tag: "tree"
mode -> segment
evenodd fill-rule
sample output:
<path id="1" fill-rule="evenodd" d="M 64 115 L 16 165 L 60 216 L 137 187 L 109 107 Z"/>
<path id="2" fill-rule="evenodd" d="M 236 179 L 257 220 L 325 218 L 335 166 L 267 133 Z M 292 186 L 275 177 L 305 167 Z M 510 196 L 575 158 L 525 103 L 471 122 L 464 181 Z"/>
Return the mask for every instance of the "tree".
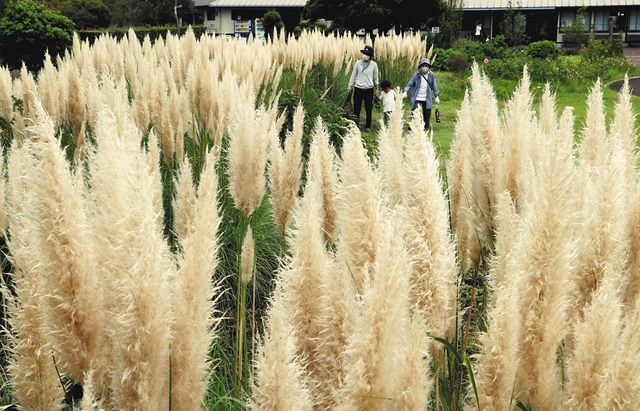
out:
<path id="1" fill-rule="evenodd" d="M 42 67 L 46 50 L 53 56 L 63 53 L 65 49 L 71 45 L 74 23 L 66 17 L 50 11 L 43 5 L 30 0 L 14 0 L 8 4 L 5 15 L 0 21 L 0 56 L 9 67 L 16 69 L 20 67 L 22 60 L 31 71 Z"/>
<path id="2" fill-rule="evenodd" d="M 520 45 L 525 43 L 527 39 L 526 32 L 526 16 L 516 8 L 514 8 L 512 2 L 509 0 L 507 11 L 505 12 L 502 24 L 502 30 L 509 44 L 514 45 Z"/>
<path id="3" fill-rule="evenodd" d="M 178 0 L 177 3 L 172 0 L 103 0 L 111 13 L 111 24 L 119 26 L 133 26 L 152 25 L 175 24 L 174 7 L 178 6 L 178 13 L 185 14 L 193 10 L 194 6 L 193 0 Z"/>
<path id="4" fill-rule="evenodd" d="M 386 31 L 395 26 L 399 30 L 403 28 L 420 28 L 426 25 L 438 13 L 437 1 L 411 0 L 355 0 L 351 1 L 341 0 L 310 0 L 307 4 L 305 11 L 308 17 L 313 20 L 322 18 L 333 21 L 335 28 L 354 31 L 364 28 L 368 33 L 375 29 Z"/>
<path id="5" fill-rule="evenodd" d="M 280 30 L 284 25 L 282 18 L 279 12 L 275 10 L 269 10 L 263 17 L 263 27 L 268 39 L 273 37 L 274 29 Z"/>
<path id="6" fill-rule="evenodd" d="M 60 12 L 75 22 L 75 27 L 78 29 L 103 28 L 109 26 L 111 19 L 111 13 L 102 0 L 70 0 L 64 4 Z"/>
<path id="7" fill-rule="evenodd" d="M 459 33 L 462 28 L 462 15 L 461 0 L 439 0 L 440 17 L 439 20 L 440 33 L 437 35 L 436 40 L 437 45 L 442 48 L 448 48 L 458 36 Z"/>
<path id="8" fill-rule="evenodd" d="M 573 43 L 579 46 L 583 46 L 588 43 L 589 37 L 589 32 L 585 24 L 586 18 L 586 7 L 580 7 L 577 12 L 576 19 L 569 26 L 565 28 L 564 35 L 565 43 Z"/>

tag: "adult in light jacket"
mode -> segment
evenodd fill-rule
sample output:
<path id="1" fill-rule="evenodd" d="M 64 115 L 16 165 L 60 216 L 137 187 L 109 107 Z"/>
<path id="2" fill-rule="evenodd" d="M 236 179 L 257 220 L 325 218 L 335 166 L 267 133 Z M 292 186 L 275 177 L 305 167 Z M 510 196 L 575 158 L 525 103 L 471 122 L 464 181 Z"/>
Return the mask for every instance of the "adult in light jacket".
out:
<path id="1" fill-rule="evenodd" d="M 379 94 L 379 70 L 377 64 L 373 59 L 374 51 L 373 47 L 369 46 L 365 46 L 361 51 L 362 55 L 362 59 L 356 62 L 352 71 L 348 87 L 349 94 L 353 91 L 354 105 L 354 113 L 358 122 L 360 115 L 363 102 L 365 104 L 366 119 L 364 131 L 370 131 L 372 123 L 372 111 L 374 94 Z"/>
<path id="2" fill-rule="evenodd" d="M 431 70 L 431 64 L 428 59 L 424 58 L 419 61 L 417 71 L 412 77 L 405 88 L 405 93 L 411 92 L 411 107 L 413 112 L 419 105 L 422 109 L 424 120 L 424 126 L 426 131 L 430 126 L 431 110 L 434 102 L 439 105 L 439 94 L 434 73 Z"/>

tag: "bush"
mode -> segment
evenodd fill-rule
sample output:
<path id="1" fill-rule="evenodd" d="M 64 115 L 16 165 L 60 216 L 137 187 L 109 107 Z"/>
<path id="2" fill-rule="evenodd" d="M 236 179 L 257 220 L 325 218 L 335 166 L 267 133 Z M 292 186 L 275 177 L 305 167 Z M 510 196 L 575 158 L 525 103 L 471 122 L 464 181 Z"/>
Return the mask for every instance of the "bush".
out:
<path id="1" fill-rule="evenodd" d="M 177 34 L 181 35 L 185 33 L 189 27 L 191 27 L 196 37 L 200 37 L 205 32 L 205 28 L 202 26 L 184 26 L 180 27 L 174 26 L 151 26 L 147 27 L 131 27 L 140 41 L 143 41 L 147 34 L 152 42 L 160 38 L 165 38 L 167 32 L 175 35 Z M 127 35 L 129 28 L 108 28 L 110 29 L 92 30 L 86 30 L 78 31 L 78 35 L 82 41 L 87 40 L 91 43 L 93 43 L 97 37 L 106 34 L 114 37 L 120 39 Z"/>
<path id="2" fill-rule="evenodd" d="M 449 61 L 449 70 L 455 73 L 460 73 L 467 70 L 470 64 L 468 59 L 463 55 L 454 55 Z"/>
<path id="3" fill-rule="evenodd" d="M 587 42 L 586 46 L 581 49 L 581 55 L 585 60 L 592 61 L 596 61 L 605 58 L 620 57 L 623 53 L 622 41 L 619 39 L 614 39 L 613 41 L 605 40 L 596 40 L 592 38 Z"/>
<path id="4" fill-rule="evenodd" d="M 303 20 L 299 25 L 294 28 L 294 36 L 299 37 L 302 32 L 306 30 L 309 31 L 318 30 L 324 33 L 330 30 L 329 23 L 325 20 L 313 20 L 315 21 L 307 20 Z"/>
<path id="5" fill-rule="evenodd" d="M 111 13 L 102 0 L 71 0 L 66 2 L 64 7 L 62 8 L 61 13 L 72 20 L 75 24 L 76 29 L 90 29 L 108 27 L 111 20 Z"/>
<path id="6" fill-rule="evenodd" d="M 458 49 L 453 48 L 449 49 L 434 49 L 434 54 L 438 54 L 433 65 L 434 70 L 441 71 L 454 71 L 451 66 L 453 60 L 453 64 L 460 66 L 462 59 L 466 60 L 467 66 L 469 65 L 469 59 L 464 51 Z M 463 71 L 464 69 L 460 70 Z"/>
<path id="7" fill-rule="evenodd" d="M 23 60 L 29 69 L 35 70 L 41 67 L 47 50 L 53 57 L 62 53 L 72 44 L 73 22 L 67 18 L 51 11 L 41 4 L 30 0 L 17 0 L 8 4 L 4 17 L 0 21 L 0 56 L 8 66 L 15 69 L 20 67 Z"/>
<path id="8" fill-rule="evenodd" d="M 267 38 L 271 38 L 273 35 L 275 29 L 279 30 L 284 27 L 284 22 L 283 24 L 282 18 L 279 12 L 275 10 L 269 10 L 263 17 L 263 25 Z"/>
<path id="9" fill-rule="evenodd" d="M 544 40 L 531 43 L 527 46 L 526 51 L 527 56 L 534 59 L 556 59 L 559 54 L 559 48 L 556 43 L 548 40 Z"/>
<path id="10" fill-rule="evenodd" d="M 513 47 L 509 47 L 504 36 L 496 36 L 494 40 L 482 43 L 468 39 L 461 39 L 454 42 L 451 48 L 460 52 L 467 57 L 468 60 L 472 61 L 474 60 L 479 62 L 484 60 L 484 58 L 500 59 L 508 57 L 518 53 L 521 48 Z"/>

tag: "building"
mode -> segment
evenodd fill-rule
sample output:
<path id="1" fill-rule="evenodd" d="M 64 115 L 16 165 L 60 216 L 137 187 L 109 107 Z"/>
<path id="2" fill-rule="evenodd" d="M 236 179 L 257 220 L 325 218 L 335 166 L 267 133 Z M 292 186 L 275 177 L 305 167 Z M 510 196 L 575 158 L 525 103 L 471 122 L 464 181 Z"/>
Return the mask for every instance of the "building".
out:
<path id="1" fill-rule="evenodd" d="M 463 35 L 473 36 L 477 25 L 482 24 L 482 33 L 484 37 L 492 38 L 502 32 L 502 22 L 506 11 L 511 7 L 525 15 L 527 36 L 532 41 L 545 39 L 554 41 L 560 44 L 564 43 L 564 29 L 569 26 L 575 21 L 579 7 L 586 7 L 585 19 L 584 24 L 596 38 L 606 38 L 611 34 L 616 37 L 621 37 L 626 44 L 640 43 L 640 0 L 515 0 L 511 2 L 507 0 L 463 0 Z"/>
<path id="2" fill-rule="evenodd" d="M 209 33 L 214 33 L 222 35 L 241 36 L 246 37 L 249 33 L 256 34 L 256 20 L 260 18 L 269 10 L 278 10 L 288 31 L 292 31 L 302 20 L 302 11 L 308 0 L 195 0 L 195 7 L 203 12 L 203 23 Z"/>

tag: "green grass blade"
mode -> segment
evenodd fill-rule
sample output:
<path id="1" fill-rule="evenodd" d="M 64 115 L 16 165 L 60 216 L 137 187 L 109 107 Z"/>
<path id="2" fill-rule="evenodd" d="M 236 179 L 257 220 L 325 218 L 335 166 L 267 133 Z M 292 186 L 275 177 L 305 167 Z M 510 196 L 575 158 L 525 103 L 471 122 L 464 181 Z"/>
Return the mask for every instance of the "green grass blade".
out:
<path id="1" fill-rule="evenodd" d="M 450 342 L 438 337 L 433 337 L 435 341 L 436 341 L 444 345 L 450 353 L 454 355 L 459 364 L 464 364 L 464 362 L 462 358 L 456 349 Z"/>
<path id="2" fill-rule="evenodd" d="M 474 375 L 472 367 L 468 357 L 464 355 L 464 363 L 467 369 L 468 376 L 473 389 L 476 401 L 478 408 L 478 410 L 480 410 L 480 406 L 478 393 Z"/>

